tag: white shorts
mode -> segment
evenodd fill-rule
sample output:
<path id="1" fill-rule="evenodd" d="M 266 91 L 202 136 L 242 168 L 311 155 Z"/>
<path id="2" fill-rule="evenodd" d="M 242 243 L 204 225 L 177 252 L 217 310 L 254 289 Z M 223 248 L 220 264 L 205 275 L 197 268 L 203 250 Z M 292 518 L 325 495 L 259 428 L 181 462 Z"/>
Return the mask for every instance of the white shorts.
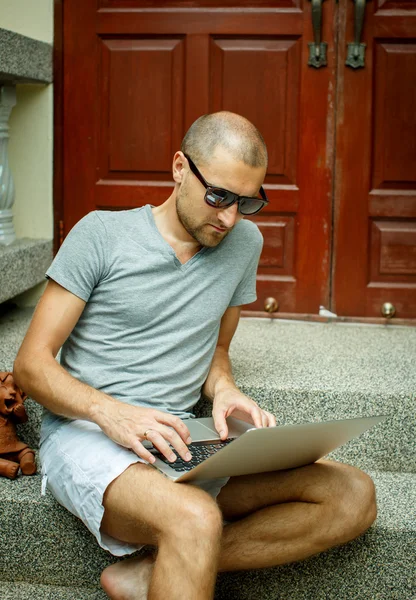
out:
<path id="1" fill-rule="evenodd" d="M 131 465 L 137 462 L 147 463 L 132 451 L 117 444 L 104 434 L 97 424 L 82 420 L 75 420 L 62 425 L 42 442 L 40 449 L 40 459 L 42 466 L 43 481 L 47 481 L 47 487 L 59 503 L 81 520 L 96 538 L 100 546 L 115 556 L 121 556 L 135 552 L 145 546 L 128 544 L 99 531 L 104 512 L 102 501 L 107 486 Z M 194 484 L 206 491 L 215 499 L 221 489 L 228 481 L 229 477 L 201 481 Z"/>

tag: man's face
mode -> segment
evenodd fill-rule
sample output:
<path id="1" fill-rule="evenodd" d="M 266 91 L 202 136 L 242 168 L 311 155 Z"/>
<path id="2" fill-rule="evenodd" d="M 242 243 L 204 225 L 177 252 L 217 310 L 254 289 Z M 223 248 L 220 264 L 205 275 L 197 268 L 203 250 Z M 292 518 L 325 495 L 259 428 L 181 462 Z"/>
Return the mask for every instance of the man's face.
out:
<path id="1" fill-rule="evenodd" d="M 214 247 L 220 243 L 243 217 L 238 211 L 237 202 L 228 208 L 218 209 L 209 206 L 204 200 L 205 188 L 189 168 L 187 161 L 183 158 L 185 171 L 176 198 L 176 206 L 179 221 L 186 230 L 201 246 Z M 223 147 L 217 147 L 209 164 L 203 165 L 196 164 L 206 181 L 215 186 L 229 190 L 241 196 L 257 196 L 264 179 L 265 171 L 264 167 L 251 167 L 240 161 L 236 161 Z"/>

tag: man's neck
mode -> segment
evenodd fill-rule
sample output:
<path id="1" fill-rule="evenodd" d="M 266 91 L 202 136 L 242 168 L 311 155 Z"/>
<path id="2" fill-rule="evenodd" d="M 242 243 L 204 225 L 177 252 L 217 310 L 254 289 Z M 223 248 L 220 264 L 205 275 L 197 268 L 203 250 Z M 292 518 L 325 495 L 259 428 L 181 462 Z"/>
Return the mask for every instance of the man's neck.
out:
<path id="1" fill-rule="evenodd" d="M 201 249 L 201 245 L 191 236 L 188 233 L 178 219 L 176 208 L 176 198 L 174 192 L 162 205 L 152 208 L 152 211 L 155 223 L 160 233 L 167 243 L 172 247 L 181 263 L 185 263 Z"/>

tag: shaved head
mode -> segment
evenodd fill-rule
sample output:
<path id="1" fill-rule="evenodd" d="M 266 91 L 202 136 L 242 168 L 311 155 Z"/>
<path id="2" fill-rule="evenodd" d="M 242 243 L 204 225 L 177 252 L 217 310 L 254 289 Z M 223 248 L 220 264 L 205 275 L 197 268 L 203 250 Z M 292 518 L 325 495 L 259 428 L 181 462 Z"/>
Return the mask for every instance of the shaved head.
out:
<path id="1" fill-rule="evenodd" d="M 204 115 L 197 119 L 191 126 L 184 137 L 181 147 L 182 152 L 189 155 L 197 165 L 205 165 L 209 163 L 217 147 L 221 146 L 230 152 L 234 159 L 252 167 L 267 167 L 267 149 L 262 136 L 257 128 L 245 118 L 232 112 L 222 111 L 215 113 Z"/>

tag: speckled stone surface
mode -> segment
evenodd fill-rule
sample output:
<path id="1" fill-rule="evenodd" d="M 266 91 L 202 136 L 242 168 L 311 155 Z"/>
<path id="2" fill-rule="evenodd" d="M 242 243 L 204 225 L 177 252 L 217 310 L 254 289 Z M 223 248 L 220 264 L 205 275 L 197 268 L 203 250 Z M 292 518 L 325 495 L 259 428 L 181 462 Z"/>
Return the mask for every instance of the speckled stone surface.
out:
<path id="1" fill-rule="evenodd" d="M 0 304 L 0 371 L 11 371 L 13 366 L 13 362 L 30 323 L 34 310 L 33 308 L 19 308 L 8 303 Z"/>
<path id="2" fill-rule="evenodd" d="M 323 599 L 384 599 L 411 600 L 416 588 L 416 571 L 414 557 L 416 538 L 416 522 L 412 514 L 416 489 L 416 476 L 412 474 L 370 472 L 376 486 L 379 508 L 377 521 L 364 536 L 346 545 L 299 563 L 274 568 L 236 573 L 221 573 L 218 577 L 216 600 L 251 600 L 256 597 L 264 600 Z M 41 476 L 20 477 L 15 482 L 0 477 L 0 504 L 6 529 L 0 530 L 0 555 L 7 556 L 7 560 L 0 562 L 0 580 L 9 580 L 11 571 L 14 575 L 14 583 L 20 579 L 27 582 L 63 586 L 98 586 L 100 571 L 116 559 L 99 548 L 94 539 L 81 522 L 56 503 L 48 490 L 45 497 L 40 495 Z"/>
<path id="3" fill-rule="evenodd" d="M 376 398 L 380 395 L 405 397 L 411 393 L 416 398 L 416 327 L 336 323 L 315 323 L 266 319 L 241 319 L 231 346 L 233 368 L 240 385 L 260 388 L 266 384 L 278 390 L 292 389 L 342 393 L 348 396 L 354 393 L 368 394 Z"/>
<path id="4" fill-rule="evenodd" d="M 50 83 L 53 79 L 53 48 L 51 44 L 33 39 L 23 35 L 4 29 L 0 28 L 0 85 L 4 83 Z"/>
<path id="5" fill-rule="evenodd" d="M 0 582 L 0 596 L 1 600 L 106 600 L 108 597 L 103 590 L 76 587 L 70 587 L 39 585 L 20 583 Z"/>
<path id="6" fill-rule="evenodd" d="M 330 457 L 365 469 L 416 472 L 416 422 L 415 418 L 416 376 L 416 328 L 337 324 L 329 323 L 321 324 L 243 319 L 240 323 L 231 347 L 231 355 L 236 381 L 244 392 L 256 399 L 262 407 L 274 413 L 281 424 L 381 414 L 389 415 L 387 420 L 338 449 Z M 0 316 L 0 370 L 10 370 L 31 318 L 33 309 L 10 309 Z M 26 400 L 30 422 L 20 427 L 21 437 L 33 447 L 38 447 L 38 434 L 42 408 L 34 402 Z M 210 403 L 200 402 L 194 411 L 199 415 L 210 415 Z"/>
<path id="7" fill-rule="evenodd" d="M 271 569 L 247 571 L 234 573 L 220 573 L 217 580 L 215 600 L 398 600 L 414 600 L 416 596 L 416 585 L 414 560 L 407 558 L 400 559 L 395 556 L 395 547 L 401 543 L 410 552 L 412 548 L 412 539 L 400 537 L 384 537 L 385 553 L 376 552 L 367 535 L 354 542 L 301 562 Z"/>
<path id="8" fill-rule="evenodd" d="M 12 572 L 15 582 L 19 580 L 34 583 L 79 586 L 99 586 L 99 575 L 103 568 L 117 560 L 97 545 L 95 539 L 80 521 L 64 508 L 58 504 L 48 490 L 45 496 L 41 496 L 41 473 L 33 476 L 19 476 L 15 481 L 0 477 L 0 505 L 2 509 L 2 521 L 8 525 L 0 531 L 0 556 L 7 556 L 7 561 L 0 562 L 0 580 L 9 580 Z"/>
<path id="9" fill-rule="evenodd" d="M 372 476 L 376 484 L 379 507 L 377 523 L 363 536 L 351 543 L 299 563 L 263 570 L 219 574 L 215 600 L 413 600 L 416 596 L 415 566 L 416 522 L 414 516 L 415 474 L 403 472 L 377 472 L 392 463 L 392 470 L 414 471 L 414 425 L 415 355 L 416 331 L 412 328 L 387 328 L 380 326 L 321 324 L 243 320 L 238 329 L 231 351 L 237 383 L 263 406 L 275 411 L 280 422 L 288 422 L 377 413 L 395 409 L 390 429 L 380 425 L 347 454 L 340 452 L 341 458 L 349 457 Z M 75 599 L 73 586 L 95 588 L 79 598 L 104 598 L 98 587 L 100 571 L 117 559 L 99 548 L 95 540 L 82 523 L 57 503 L 48 491 L 45 497 L 40 495 L 41 476 L 31 477 L 20 476 L 15 482 L 0 477 L 0 507 L 6 528 L 0 528 L 0 555 L 7 556 L 7 561 L 0 562 L 0 580 L 9 580 L 10 568 L 14 574 L 14 581 L 69 586 L 68 590 L 39 587 L 21 589 L 22 594 L 30 593 L 33 600 L 44 598 Z M 3 305 L 0 309 L 0 370 L 10 370 L 34 309 L 15 309 Z M 41 406 L 29 400 L 26 405 L 32 421 L 20 429 L 21 437 L 36 447 Z M 12 594 L 15 590 L 3 583 L 0 590 Z M 200 403 L 199 410 L 204 412 L 204 404 Z M 384 368 L 387 358 L 390 369 Z"/>
<path id="10" fill-rule="evenodd" d="M 42 282 L 46 271 L 52 262 L 52 240 L 22 238 L 17 240 L 8 246 L 0 245 L 0 302 L 4 302 Z"/>
<path id="11" fill-rule="evenodd" d="M 331 457 L 362 467 L 386 470 L 416 471 L 416 328 L 392 326 L 332 323 L 312 323 L 258 319 L 243 319 L 240 323 L 232 343 L 230 352 L 235 378 L 240 388 L 266 409 L 276 415 L 278 423 L 285 424 L 384 414 L 389 415 L 387 420 L 333 453 Z M 198 405 L 198 415 L 209 414 L 209 402 Z"/>

